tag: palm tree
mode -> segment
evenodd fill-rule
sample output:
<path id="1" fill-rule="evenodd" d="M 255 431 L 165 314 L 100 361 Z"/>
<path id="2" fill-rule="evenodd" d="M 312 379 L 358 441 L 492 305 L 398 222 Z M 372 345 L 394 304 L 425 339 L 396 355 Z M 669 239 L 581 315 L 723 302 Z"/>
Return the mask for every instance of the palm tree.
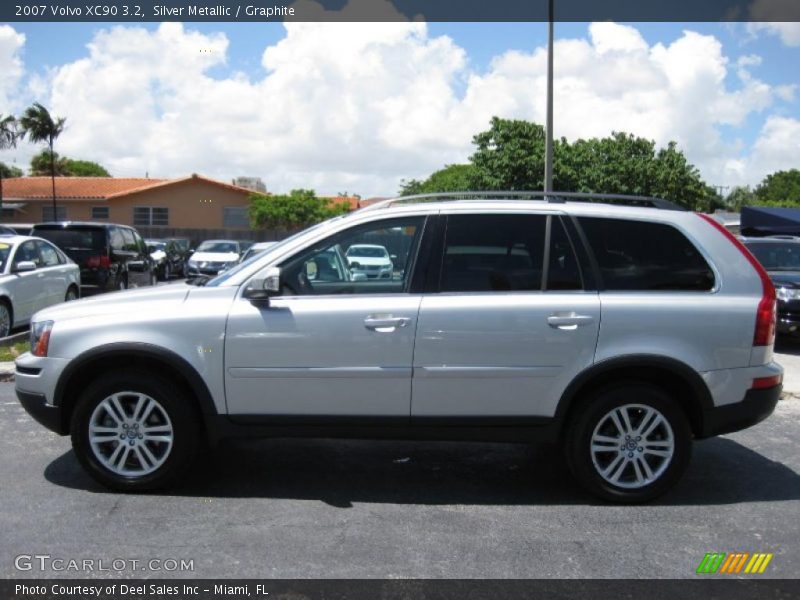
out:
<path id="1" fill-rule="evenodd" d="M 4 117 L 0 113 L 0 150 L 3 150 L 15 147 L 19 134 L 17 127 L 17 121 L 13 116 L 9 115 Z M 0 219 L 2 216 L 3 188 L 3 172 L 0 168 Z"/>
<path id="2" fill-rule="evenodd" d="M 53 118 L 45 107 L 38 102 L 27 108 L 19 122 L 24 135 L 28 136 L 29 141 L 34 143 L 47 142 L 49 146 L 51 169 L 53 212 L 53 221 L 57 218 L 56 204 L 54 146 L 54 142 L 63 131 L 66 118 Z"/>

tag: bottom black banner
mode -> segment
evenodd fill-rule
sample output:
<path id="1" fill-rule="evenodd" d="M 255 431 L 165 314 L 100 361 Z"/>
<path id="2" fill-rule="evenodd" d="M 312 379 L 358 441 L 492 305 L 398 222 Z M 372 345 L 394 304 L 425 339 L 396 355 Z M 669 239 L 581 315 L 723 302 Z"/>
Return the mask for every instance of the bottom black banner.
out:
<path id="1" fill-rule="evenodd" d="M 91 599 L 114 600 L 209 600 L 213 599 L 242 600 L 246 598 L 268 600 L 482 600 L 575 599 L 654 600 L 701 597 L 705 600 L 751 599 L 756 600 L 779 600 L 800 598 L 800 580 L 740 579 L 719 579 L 652 580 L 252 580 L 0 580 L 0 598 L 19 600 L 86 600 Z"/>

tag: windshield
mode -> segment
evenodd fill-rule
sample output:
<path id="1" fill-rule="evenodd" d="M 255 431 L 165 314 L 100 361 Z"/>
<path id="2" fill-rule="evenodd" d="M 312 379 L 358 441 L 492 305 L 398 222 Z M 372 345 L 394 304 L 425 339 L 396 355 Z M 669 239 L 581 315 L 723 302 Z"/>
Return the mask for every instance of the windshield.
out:
<path id="1" fill-rule="evenodd" d="M 378 258 L 387 256 L 387 252 L 384 247 L 372 246 L 353 246 L 348 249 L 347 254 L 348 257 L 374 257 Z"/>
<path id="2" fill-rule="evenodd" d="M 148 251 L 151 253 L 158 251 L 164 251 L 165 249 L 165 244 L 163 243 L 148 243 Z"/>
<path id="3" fill-rule="evenodd" d="M 219 253 L 238 253 L 238 248 L 236 244 L 232 242 L 204 242 L 197 248 L 196 252 Z"/>
<path id="4" fill-rule="evenodd" d="M 800 243 L 757 243 L 749 242 L 746 245 L 764 267 L 765 269 L 775 271 L 781 270 L 794 271 L 800 271 Z"/>
<path id="5" fill-rule="evenodd" d="M 6 263 L 10 253 L 11 248 L 11 244 L 0 243 L 0 272 L 3 272 L 5 269 Z"/>
<path id="6" fill-rule="evenodd" d="M 101 251 L 105 249 L 106 245 L 106 239 L 105 230 L 101 229 L 77 228 L 71 229 L 57 228 L 59 229 L 36 228 L 33 233 L 35 235 L 45 239 L 53 243 L 64 251 L 75 250 L 96 250 Z"/>
<path id="7" fill-rule="evenodd" d="M 225 271 L 216 277 L 202 284 L 207 287 L 215 287 L 220 285 L 228 280 L 233 276 L 246 269 L 255 262 L 261 259 L 266 254 L 270 254 L 280 249 L 285 245 L 316 230 L 324 227 L 334 222 L 344 218 L 348 215 L 340 215 L 319 223 L 277 242 L 272 246 L 261 252 L 250 257 L 234 267 Z"/>

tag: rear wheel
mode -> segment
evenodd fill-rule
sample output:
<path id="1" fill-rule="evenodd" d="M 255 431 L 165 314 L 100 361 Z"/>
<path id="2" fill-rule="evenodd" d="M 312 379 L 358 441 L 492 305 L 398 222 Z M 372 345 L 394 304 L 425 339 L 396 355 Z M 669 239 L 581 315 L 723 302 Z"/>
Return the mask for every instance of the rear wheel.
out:
<path id="1" fill-rule="evenodd" d="M 133 492 L 146 491 L 164 487 L 175 481 L 189 466 L 197 451 L 199 435 L 199 421 L 191 399 L 171 381 L 148 372 L 132 369 L 105 375 L 91 383 L 81 395 L 72 417 L 71 432 L 73 449 L 82 465 L 94 479 L 113 489 Z"/>
<path id="2" fill-rule="evenodd" d="M 598 392 L 579 407 L 580 411 L 569 425 L 565 448 L 570 469 L 582 485 L 600 498 L 618 502 L 643 502 L 661 495 L 677 483 L 688 465 L 691 454 L 692 433 L 685 415 L 675 400 L 661 388 L 647 384 L 626 384 Z"/>
<path id="3" fill-rule="evenodd" d="M 75 286 L 70 286 L 67 291 L 65 297 L 65 302 L 68 302 L 73 301 L 78 299 L 78 293 L 77 288 L 73 287 Z"/>
<path id="4" fill-rule="evenodd" d="M 12 316 L 11 309 L 7 301 L 3 300 L 0 303 L 0 337 L 7 337 L 10 333 L 12 325 Z"/>

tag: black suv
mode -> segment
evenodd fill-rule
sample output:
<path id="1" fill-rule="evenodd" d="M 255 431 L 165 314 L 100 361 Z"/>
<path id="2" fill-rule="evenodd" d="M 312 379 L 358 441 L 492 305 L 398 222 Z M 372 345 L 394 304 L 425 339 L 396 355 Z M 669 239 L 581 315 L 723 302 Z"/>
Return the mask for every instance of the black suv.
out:
<path id="1" fill-rule="evenodd" d="M 153 285 L 156 279 L 155 269 L 144 241 L 137 231 L 132 227 L 116 224 L 73 222 L 52 222 L 35 224 L 31 234 L 51 241 L 80 266 L 82 286 L 95 286 L 105 291 Z"/>
<path id="2" fill-rule="evenodd" d="M 145 242 L 152 258 L 155 266 L 158 277 L 163 280 L 169 280 L 172 275 L 184 276 L 186 263 L 183 252 L 176 241 L 171 239 L 162 240 L 160 239 L 147 239 Z"/>

